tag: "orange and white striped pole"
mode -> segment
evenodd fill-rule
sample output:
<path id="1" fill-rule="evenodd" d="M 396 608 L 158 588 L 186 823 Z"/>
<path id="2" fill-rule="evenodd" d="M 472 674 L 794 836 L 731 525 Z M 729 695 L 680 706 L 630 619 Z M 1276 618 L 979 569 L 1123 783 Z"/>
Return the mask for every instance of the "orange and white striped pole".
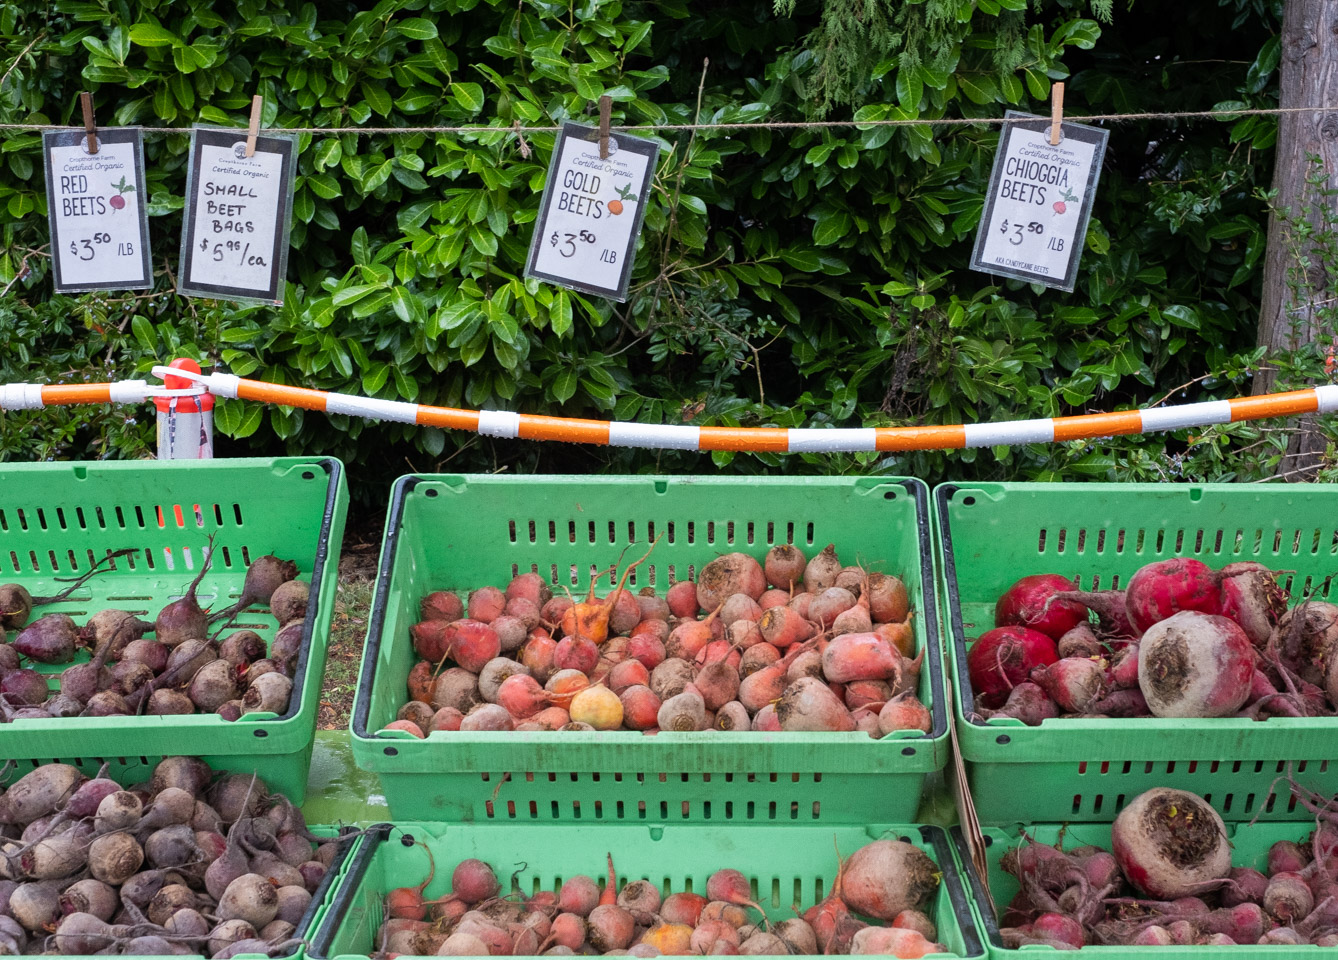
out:
<path id="1" fill-rule="evenodd" d="M 216 395 L 368 418 L 475 432 L 486 436 L 658 449 L 792 453 L 959 449 L 1100 438 L 1269 418 L 1338 411 L 1338 385 L 1325 385 L 1305 390 L 1167 407 L 1044 419 L 941 426 L 863 428 L 742 428 L 651 424 L 542 416 L 502 411 L 475 411 L 369 398 L 250 380 L 224 373 L 190 374 L 165 367 L 154 367 L 154 376 L 187 376 Z"/>
<path id="2" fill-rule="evenodd" d="M 866 428 L 745 428 L 651 424 L 541 416 L 504 411 L 468 410 L 377 399 L 250 380 L 223 373 L 199 374 L 162 366 L 152 368 L 155 376 L 182 378 L 198 384 L 190 389 L 168 389 L 139 380 L 89 384 L 0 384 L 0 410 L 17 410 L 88 403 L 134 403 L 157 397 L 200 395 L 202 388 L 215 395 L 374 419 L 475 432 L 485 436 L 657 449 L 791 453 L 942 450 L 1103 438 L 1254 420 L 1338 411 L 1338 385 L 1324 385 L 1304 390 L 1182 405 L 1066 417 L 956 425 Z"/>

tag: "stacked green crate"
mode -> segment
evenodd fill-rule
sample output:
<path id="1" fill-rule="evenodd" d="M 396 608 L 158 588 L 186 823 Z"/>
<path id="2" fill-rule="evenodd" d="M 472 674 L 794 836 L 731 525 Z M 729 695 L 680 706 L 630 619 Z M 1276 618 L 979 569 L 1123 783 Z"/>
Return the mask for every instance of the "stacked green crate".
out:
<path id="1" fill-rule="evenodd" d="M 987 849 L 989 893 L 1001 911 L 1018 891 L 1018 881 L 999 867 L 1004 853 L 1029 839 L 1069 848 L 1090 844 L 1110 849 L 1110 823 L 1138 794 L 1158 786 L 1193 791 L 1218 810 L 1227 824 L 1235 866 L 1265 867 L 1268 848 L 1278 840 L 1303 841 L 1315 822 L 1289 793 L 1286 774 L 1325 795 L 1338 792 L 1338 720 L 1330 718 L 1054 719 L 1032 728 L 1008 717 L 983 721 L 973 712 L 974 696 L 965 663 L 972 640 L 994 626 L 994 603 L 1018 579 L 1029 574 L 1060 574 L 1086 590 L 1119 589 L 1142 565 L 1175 556 L 1195 557 L 1215 570 L 1235 561 L 1257 561 L 1281 573 L 1280 584 L 1295 597 L 1330 598 L 1328 578 L 1338 567 L 1338 523 L 1332 519 L 1338 489 L 1322 485 L 977 484 L 941 484 L 934 492 L 935 524 L 955 723 Z M 991 957 L 1010 960 L 1051 950 L 1043 945 L 1005 950 L 993 910 L 971 863 L 960 829 L 953 828 L 955 846 Z M 1110 957 L 1235 957 L 1249 947 L 1091 945 L 1082 951 Z M 1325 956 L 1330 947 L 1269 945 L 1267 955 L 1292 958 Z"/>
<path id="2" fill-rule="evenodd" d="M 360 767 L 378 773 L 394 818 L 457 822 L 726 820 L 740 823 L 907 822 L 914 819 L 926 774 L 942 769 L 947 759 L 947 718 L 926 489 L 919 480 L 894 478 L 510 477 L 444 475 L 402 478 L 394 487 L 352 722 L 354 755 Z M 725 552 L 741 551 L 760 559 L 773 544 L 794 543 L 810 558 L 832 542 L 843 562 L 902 577 L 910 595 L 916 649 L 925 653 L 918 692 L 934 718 L 930 734 L 904 730 L 876 742 L 863 733 L 659 733 L 652 737 L 628 730 L 591 733 L 434 733 L 421 740 L 400 732 L 380 733 L 406 699 L 406 678 L 416 659 L 408 630 L 419 618 L 419 601 L 432 590 L 504 586 L 519 572 L 537 571 L 557 590 L 583 596 L 593 575 L 632 560 L 658 539 L 653 554 L 633 572 L 629 587 L 665 590 Z"/>
<path id="3" fill-rule="evenodd" d="M 820 901 L 832 888 L 838 868 L 837 851 L 847 856 L 863 845 L 883 837 L 907 840 L 942 867 L 942 882 L 926 911 L 936 924 L 938 941 L 949 951 L 934 957 L 983 958 L 984 949 L 943 829 L 929 826 L 715 826 L 677 823 L 654 825 L 602 824 L 598 826 L 566 824 L 522 825 L 411 823 L 383 826 L 359 849 L 306 954 L 314 960 L 365 957 L 378 951 L 377 935 L 384 918 L 385 894 L 394 887 L 418 885 L 436 863 L 436 875 L 423 894 L 430 900 L 450 893 L 449 872 L 458 861 L 474 857 L 490 864 L 504 880 L 510 874 L 522 895 L 557 888 L 565 879 L 578 874 L 603 877 L 606 852 L 612 852 L 620 880 L 647 879 L 660 888 L 662 895 L 685 891 L 704 892 L 709 875 L 726 866 L 741 870 L 752 882 L 753 896 L 773 922 L 783 920 Z"/>
<path id="4" fill-rule="evenodd" d="M 283 714 L 255 713 L 231 723 L 214 714 L 21 720 L 0 726 L 0 758 L 15 761 L 19 773 L 56 760 L 78 766 L 90 775 L 105 761 L 116 779 L 129 783 L 164 755 L 197 755 L 216 769 L 255 771 L 269 786 L 299 804 L 304 796 L 337 583 L 337 569 L 348 499 L 342 464 L 330 458 L 277 458 L 248 460 L 10 464 L 0 466 L 0 582 L 17 582 L 35 596 L 58 594 L 65 580 L 79 575 L 112 552 L 131 550 L 62 602 L 36 608 L 32 617 L 67 612 L 78 624 L 102 609 L 119 608 L 151 621 L 166 603 L 183 595 L 202 565 L 212 535 L 212 562 L 196 593 L 201 606 L 222 608 L 239 596 L 249 560 L 271 553 L 296 561 L 300 578 L 310 583 L 306 625 L 289 707 Z M 280 625 L 266 612 L 246 612 L 233 627 L 252 629 L 268 642 Z M 53 680 L 66 665 L 39 666 Z"/>

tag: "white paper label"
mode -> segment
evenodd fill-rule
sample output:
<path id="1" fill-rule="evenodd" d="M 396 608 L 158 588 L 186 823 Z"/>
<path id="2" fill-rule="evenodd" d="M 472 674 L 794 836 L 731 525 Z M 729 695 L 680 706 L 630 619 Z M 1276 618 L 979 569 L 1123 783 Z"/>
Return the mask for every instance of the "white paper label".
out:
<path id="1" fill-rule="evenodd" d="M 265 136 L 259 139 L 254 155 L 246 158 L 244 151 L 245 134 L 198 130 L 192 158 L 192 182 L 188 194 L 183 238 L 182 263 L 183 290 L 195 296 L 281 301 L 292 194 L 291 163 L 292 141 Z"/>
<path id="2" fill-rule="evenodd" d="M 89 154 L 83 131 L 55 132 L 44 137 L 48 202 L 56 291 L 67 292 L 107 289 L 141 289 L 153 285 L 149 267 L 141 139 L 138 130 L 110 129 L 99 131 L 98 153 Z"/>
<path id="3" fill-rule="evenodd" d="M 567 123 L 559 137 L 535 229 L 526 274 L 572 288 L 624 301 L 659 147 L 654 141 L 619 133 L 610 137 L 610 156 L 600 159 L 598 139 L 588 139 L 594 129 Z"/>
<path id="4" fill-rule="evenodd" d="M 1106 140 L 1106 131 L 1074 124 L 1064 124 L 1062 142 L 1051 147 L 1048 122 L 1038 118 L 1038 124 L 1010 124 L 1001 136 L 972 263 L 974 269 L 1072 290 Z"/>

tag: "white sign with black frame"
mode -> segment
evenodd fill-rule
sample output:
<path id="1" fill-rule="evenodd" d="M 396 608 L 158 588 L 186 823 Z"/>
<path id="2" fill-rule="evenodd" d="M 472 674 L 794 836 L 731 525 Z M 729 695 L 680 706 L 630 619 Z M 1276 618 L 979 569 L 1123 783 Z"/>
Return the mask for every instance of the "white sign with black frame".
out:
<path id="1" fill-rule="evenodd" d="M 77 129 L 43 132 L 43 154 L 55 293 L 67 293 L 123 289 L 152 288 L 142 136 L 139 128 L 102 128 L 97 130 L 97 154 L 90 153 L 85 131 Z"/>
<path id="2" fill-rule="evenodd" d="M 524 275 L 622 302 L 626 300 L 632 266 L 659 153 L 657 142 L 619 132 L 609 136 L 609 157 L 600 159 L 598 129 L 565 122 L 555 145 Z"/>
<path id="3" fill-rule="evenodd" d="M 970 267 L 975 270 L 1041 284 L 1067 291 L 1073 291 L 1109 131 L 1085 125 L 1062 123 L 1060 144 L 1050 145 L 1050 119 L 1008 110 L 1005 119 L 1025 118 L 1005 125 L 1000 137 Z"/>
<path id="4" fill-rule="evenodd" d="M 230 300 L 258 300 L 277 305 L 283 303 L 293 202 L 296 137 L 290 134 L 258 135 L 253 156 L 245 156 L 246 130 L 195 128 L 192 135 L 178 280 L 179 291 L 189 296 Z"/>

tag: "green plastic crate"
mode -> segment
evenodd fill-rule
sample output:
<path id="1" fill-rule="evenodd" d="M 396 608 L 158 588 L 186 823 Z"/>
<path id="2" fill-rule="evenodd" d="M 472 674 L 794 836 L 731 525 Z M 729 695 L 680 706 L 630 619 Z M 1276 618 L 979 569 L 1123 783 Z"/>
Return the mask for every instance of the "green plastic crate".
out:
<path id="1" fill-rule="evenodd" d="M 711 873 L 729 866 L 749 877 L 757 901 L 775 922 L 794 916 L 794 903 L 802 910 L 821 900 L 836 877 L 837 863 L 833 840 L 844 857 L 875 838 L 894 837 L 911 842 L 939 864 L 944 879 L 927 911 L 936 923 L 938 940 L 950 951 L 933 957 L 984 957 L 985 950 L 944 830 L 933 826 L 703 826 L 678 824 L 602 825 L 596 830 L 573 824 L 520 825 L 404 823 L 380 826 L 382 836 L 368 836 L 346 872 L 305 955 L 314 960 L 366 957 L 376 950 L 375 938 L 384 916 L 384 897 L 391 888 L 416 884 L 428 874 L 428 856 L 414 840 L 424 841 L 435 858 L 438 872 L 424 893 L 430 898 L 446 895 L 453 866 L 465 858 L 478 858 L 492 865 L 504 882 L 513 870 L 521 889 L 531 894 L 541 889 L 556 889 L 565 878 L 582 873 L 598 879 L 607 876 L 605 854 L 611 852 L 620 884 L 643 878 L 658 884 L 663 894 L 704 889 Z"/>
<path id="2" fill-rule="evenodd" d="M 1295 596 L 1307 595 L 1338 569 L 1338 489 L 1331 485 L 1029 484 L 940 484 L 934 496 L 958 736 L 979 818 L 985 824 L 1112 820 L 1128 800 L 1155 786 L 1177 787 L 1201 795 L 1228 820 L 1291 819 L 1304 815 L 1284 786 L 1275 794 L 1274 780 L 1291 767 L 1300 781 L 1324 794 L 1338 793 L 1338 720 L 1328 718 L 1176 719 L 1048 720 L 1033 728 L 1011 719 L 973 720 L 962 713 L 975 703 L 964 660 L 970 641 L 992 627 L 995 601 L 1018 577 L 1052 572 L 1076 579 L 1082 589 L 1114 589 L 1146 563 L 1174 556 L 1194 556 L 1216 570 L 1236 560 L 1256 560 L 1276 570 L 1294 571 L 1280 580 Z M 1314 594 L 1318 600 L 1330 595 L 1327 586 Z"/>
<path id="3" fill-rule="evenodd" d="M 253 714 L 231 724 L 214 714 L 26 720 L 0 726 L 0 758 L 17 761 L 21 773 L 56 759 L 94 771 L 106 759 L 119 779 L 168 755 L 199 755 L 217 769 L 253 770 L 270 786 L 300 803 L 304 797 L 337 583 L 337 569 L 348 499 L 342 464 L 328 457 L 191 461 L 6 464 L 0 467 L 0 582 L 19 582 L 35 596 L 58 594 L 63 585 L 56 579 L 76 576 L 110 552 L 132 547 L 135 553 L 114 561 L 114 568 L 91 579 L 66 601 L 36 608 L 33 616 L 65 612 L 79 623 L 103 608 L 122 608 L 150 621 L 167 602 L 182 595 L 199 568 L 208 534 L 215 533 L 214 561 L 196 593 L 202 606 L 225 607 L 239 595 L 249 559 L 271 553 L 297 562 L 300 577 L 311 583 L 305 634 L 290 705 L 284 715 Z M 278 626 L 269 613 L 246 612 L 231 629 L 252 628 L 268 641 Z M 39 667 L 54 679 L 67 665 Z"/>
<path id="4" fill-rule="evenodd" d="M 1004 853 L 1022 842 L 1022 833 L 1041 843 L 1055 844 L 1061 837 L 1064 850 L 1090 844 L 1110 849 L 1110 823 L 1070 823 L 984 828 L 989 889 L 1001 914 L 1020 888 L 1017 879 L 999 868 Z M 1334 947 L 1271 945 L 1265 947 L 1246 945 L 1224 946 L 1179 945 L 1175 946 L 1115 946 L 1094 944 L 1083 947 L 1080 955 L 1119 960 L 1233 960 L 1252 955 L 1285 960 L 1317 960 L 1335 955 Z M 1069 956 L 1074 954 L 1038 944 L 1009 950 L 1002 945 L 998 920 L 982 887 L 960 828 L 952 827 L 951 834 L 959 868 L 969 892 L 979 928 L 992 960 L 1025 960 L 1032 957 Z M 1314 820 L 1226 824 L 1232 847 L 1232 864 L 1266 871 L 1268 848 L 1279 840 L 1302 841 L 1314 830 Z"/>
<path id="5" fill-rule="evenodd" d="M 932 570 L 926 487 L 918 480 L 897 478 L 511 477 L 445 475 L 401 478 L 394 487 L 351 724 L 353 756 L 360 767 L 378 773 L 391 814 L 396 819 L 465 821 L 664 820 L 906 822 L 914 819 L 925 775 L 947 762 L 947 717 Z M 902 576 L 910 593 L 917 648 L 927 650 L 918 693 L 932 710 L 933 730 L 874 741 L 865 734 L 661 733 L 651 736 L 629 731 L 578 733 L 433 733 L 425 741 L 397 731 L 379 734 L 406 699 L 406 677 L 416 659 L 408 628 L 419 619 L 419 599 L 434 589 L 506 585 L 518 572 L 538 571 L 558 589 L 583 594 L 592 574 L 613 565 L 625 551 L 628 564 L 661 534 L 662 540 L 628 586 L 665 588 L 721 554 L 739 549 L 761 557 L 772 544 L 793 542 L 810 557 L 831 541 L 844 561 Z"/>

